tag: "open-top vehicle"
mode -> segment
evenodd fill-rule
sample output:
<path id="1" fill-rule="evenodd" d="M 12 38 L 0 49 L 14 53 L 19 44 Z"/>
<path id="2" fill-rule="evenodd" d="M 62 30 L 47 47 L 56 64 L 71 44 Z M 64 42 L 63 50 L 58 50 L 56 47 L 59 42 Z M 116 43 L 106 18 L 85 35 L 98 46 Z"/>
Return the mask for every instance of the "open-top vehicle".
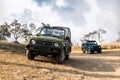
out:
<path id="1" fill-rule="evenodd" d="M 45 26 L 47 27 L 43 27 L 40 32 L 36 37 L 31 38 L 29 43 L 26 47 L 26 54 L 27 58 L 31 60 L 35 58 L 35 56 L 39 55 L 44 56 L 46 57 L 50 55 L 51 56 L 53 57 L 51 58 L 56 58 L 58 62 L 59 63 L 61 64 L 64 60 L 68 60 L 69 58 L 69 54 L 71 51 L 71 45 L 72 47 L 71 38 L 71 32 L 69 28 L 65 27 L 53 26 L 55 27 L 49 27 Z"/>
<path id="2" fill-rule="evenodd" d="M 101 53 L 102 49 L 100 45 L 98 45 L 96 41 L 90 40 L 86 40 L 82 42 L 82 52 L 84 53 L 88 52 L 87 53 L 91 54 L 95 52 L 96 50 L 97 53 Z"/>

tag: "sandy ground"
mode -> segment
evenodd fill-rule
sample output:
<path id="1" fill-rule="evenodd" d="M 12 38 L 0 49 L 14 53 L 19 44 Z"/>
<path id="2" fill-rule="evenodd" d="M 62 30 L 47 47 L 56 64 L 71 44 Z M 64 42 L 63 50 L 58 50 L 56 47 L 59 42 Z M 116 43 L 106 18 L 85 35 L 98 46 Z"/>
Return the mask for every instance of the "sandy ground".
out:
<path id="1" fill-rule="evenodd" d="M 4 51 L 4 49 L 0 49 L 0 80 L 120 80 L 120 49 L 114 50 L 106 50 L 101 54 L 91 54 L 93 55 L 88 54 L 84 54 L 78 51 L 75 51 L 70 54 L 70 60 L 66 61 L 61 65 L 57 64 L 55 60 L 56 59 L 47 58 L 39 56 L 34 59 L 36 60 L 27 60 L 25 53 L 22 53 L 19 51 L 17 51 L 21 53 L 18 54 L 13 51 L 11 53 L 10 51 L 8 52 Z"/>

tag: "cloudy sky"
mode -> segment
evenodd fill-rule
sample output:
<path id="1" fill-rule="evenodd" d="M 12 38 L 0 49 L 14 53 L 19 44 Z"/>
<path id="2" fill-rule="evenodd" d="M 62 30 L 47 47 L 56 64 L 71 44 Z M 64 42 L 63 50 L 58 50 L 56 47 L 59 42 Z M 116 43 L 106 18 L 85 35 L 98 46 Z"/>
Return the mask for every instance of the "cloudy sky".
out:
<path id="1" fill-rule="evenodd" d="M 117 31 L 120 30 L 120 0 L 0 0 L 0 23 L 2 23 L 6 21 L 9 22 L 13 21 L 15 19 L 19 20 L 22 23 L 28 23 L 33 22 L 38 26 L 42 25 L 41 24 L 41 22 L 48 23 L 53 26 L 66 26 L 70 28 L 72 32 L 72 40 L 73 42 L 77 41 L 78 42 L 83 36 L 85 34 L 89 32 L 91 32 L 98 29 L 99 28 L 101 28 L 107 31 L 107 32 L 104 36 L 104 40 L 107 41 L 113 41 L 117 39 Z"/>

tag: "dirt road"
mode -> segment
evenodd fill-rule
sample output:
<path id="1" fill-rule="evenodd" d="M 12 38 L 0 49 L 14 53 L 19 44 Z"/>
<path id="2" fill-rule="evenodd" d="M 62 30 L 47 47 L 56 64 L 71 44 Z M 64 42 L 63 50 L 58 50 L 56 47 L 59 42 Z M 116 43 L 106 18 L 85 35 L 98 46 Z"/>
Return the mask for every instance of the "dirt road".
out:
<path id="1" fill-rule="evenodd" d="M 31 61 L 26 59 L 25 54 L 16 54 L 14 51 L 10 52 L 5 52 L 4 50 L 0 49 L 0 80 L 120 80 L 120 50 L 111 50 L 103 51 L 103 53 L 101 54 L 91 54 L 93 55 L 87 54 L 83 54 L 80 52 L 72 52 L 70 56 L 70 60 L 66 61 L 61 65 L 57 64 L 54 59 L 46 58 L 38 56 L 35 60 Z"/>

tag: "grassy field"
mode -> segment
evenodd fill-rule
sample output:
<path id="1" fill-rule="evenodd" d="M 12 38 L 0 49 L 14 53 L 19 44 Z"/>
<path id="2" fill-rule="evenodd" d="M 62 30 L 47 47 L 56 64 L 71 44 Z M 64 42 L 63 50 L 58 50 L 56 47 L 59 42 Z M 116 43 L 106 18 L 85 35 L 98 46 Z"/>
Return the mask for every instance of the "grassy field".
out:
<path id="1" fill-rule="evenodd" d="M 105 49 L 120 49 L 120 42 L 112 42 L 110 43 L 106 43 L 102 44 L 102 48 Z"/>
<path id="2" fill-rule="evenodd" d="M 7 51 L 18 53 L 25 53 L 25 49 L 24 49 L 26 44 L 25 43 L 23 44 L 19 44 L 9 43 L 5 41 L 0 41 L 0 46 L 1 44 L 0 48 Z M 120 49 L 120 42 L 111 42 L 109 43 L 104 43 L 101 45 L 103 50 L 110 49 Z M 75 51 L 81 51 L 81 45 L 73 45 L 72 48 L 72 52 Z M 17 48 L 17 52 L 16 50 Z"/>
<path id="3" fill-rule="evenodd" d="M 120 49 L 120 42 L 111 42 L 109 43 L 104 43 L 101 45 L 103 50 L 110 49 Z M 72 51 L 81 51 L 81 45 L 75 45 L 73 46 L 72 47 Z"/>
<path id="4" fill-rule="evenodd" d="M 120 53 L 120 49 L 116 50 L 118 49 L 111 50 L 109 49 L 103 50 L 102 54 L 95 54 L 91 55 L 87 54 L 82 54 L 80 51 L 81 47 L 79 45 L 77 46 L 73 46 L 72 48 L 72 52 L 70 56 L 70 60 L 66 60 L 62 65 L 58 65 L 55 61 L 56 61 L 55 59 L 47 58 L 39 56 L 36 57 L 35 60 L 28 60 L 25 55 L 25 44 L 19 44 L 9 43 L 4 41 L 0 41 L 0 80 L 119 80 L 120 78 L 120 57 L 119 59 Z M 75 53 L 77 52 L 78 50 L 78 53 Z M 75 50 L 76 52 L 74 52 Z"/>
<path id="5" fill-rule="evenodd" d="M 5 41 L 0 41 L 0 50 L 7 52 L 15 53 L 20 54 L 26 53 L 25 52 L 25 44 L 21 44 L 13 43 L 9 43 Z"/>
<path id="6" fill-rule="evenodd" d="M 25 44 L 21 44 L 9 43 L 5 41 L 0 41 L 0 80 L 119 80 L 120 76 L 119 73 L 120 75 L 120 57 L 119 59 L 120 53 L 119 55 L 120 49 L 116 50 L 118 49 L 111 50 L 108 48 L 104 48 L 107 50 L 103 50 L 102 54 L 95 54 L 91 55 L 87 54 L 82 54 L 82 52 L 80 52 L 81 48 L 78 44 L 78 47 L 77 45 L 72 47 L 72 52 L 70 56 L 70 60 L 66 60 L 62 65 L 58 65 L 55 61 L 56 61 L 55 59 L 47 58 L 39 56 L 36 57 L 35 60 L 28 60 L 25 55 Z M 116 48 L 118 47 L 113 47 Z"/>

